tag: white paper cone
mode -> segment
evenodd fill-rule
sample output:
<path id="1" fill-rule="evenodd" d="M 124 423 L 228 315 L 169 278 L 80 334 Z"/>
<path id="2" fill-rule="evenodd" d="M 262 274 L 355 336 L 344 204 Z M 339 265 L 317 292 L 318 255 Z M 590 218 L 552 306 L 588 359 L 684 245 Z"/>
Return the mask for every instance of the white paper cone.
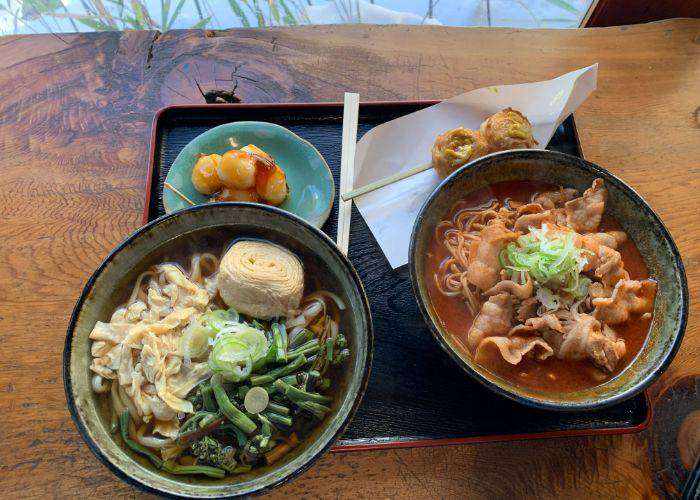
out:
<path id="1" fill-rule="evenodd" d="M 507 107 L 511 107 L 523 113 L 532 124 L 534 137 L 542 147 L 546 146 L 559 125 L 596 89 L 597 68 L 596 64 L 566 74 L 552 80 L 524 84 L 487 87 L 464 93 L 435 105 L 380 125 L 367 132 L 358 143 L 355 156 L 355 170 L 354 189 L 431 160 L 431 149 L 435 138 L 446 130 L 460 126 L 475 129 L 489 116 Z M 393 268 L 407 264 L 410 234 L 419 209 L 440 180 L 434 170 L 432 169 L 357 197 L 354 201 Z"/>

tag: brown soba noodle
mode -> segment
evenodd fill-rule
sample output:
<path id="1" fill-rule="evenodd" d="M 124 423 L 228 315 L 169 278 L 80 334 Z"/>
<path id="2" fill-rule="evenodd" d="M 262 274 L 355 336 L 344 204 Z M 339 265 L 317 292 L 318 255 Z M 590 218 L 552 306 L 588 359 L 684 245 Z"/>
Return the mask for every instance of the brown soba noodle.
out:
<path id="1" fill-rule="evenodd" d="M 437 241 L 441 241 L 451 256 L 442 262 L 438 270 L 433 276 L 438 290 L 444 295 L 450 297 L 462 296 L 471 314 L 476 315 L 479 311 L 481 304 L 477 287 L 466 280 L 471 243 L 480 241 L 480 232 L 490 220 L 500 216 L 498 211 L 500 204 L 496 201 L 491 202 L 486 208 L 458 208 L 465 203 L 459 200 L 452 207 L 449 213 L 454 215 L 439 222 L 435 230 L 435 237 Z"/>

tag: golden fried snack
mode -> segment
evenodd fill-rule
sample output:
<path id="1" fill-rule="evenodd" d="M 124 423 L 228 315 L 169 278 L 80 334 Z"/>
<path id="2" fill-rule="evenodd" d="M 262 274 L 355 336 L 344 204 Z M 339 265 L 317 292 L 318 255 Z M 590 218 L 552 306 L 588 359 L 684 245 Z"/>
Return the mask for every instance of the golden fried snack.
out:
<path id="1" fill-rule="evenodd" d="M 479 132 L 474 130 L 459 127 L 447 131 L 437 137 L 432 148 L 432 162 L 435 169 L 440 176 L 444 178 L 466 163 L 489 153 L 489 149 L 485 141 Z"/>
<path id="2" fill-rule="evenodd" d="M 525 148 L 533 148 L 538 142 L 533 138 L 531 125 L 527 118 L 518 111 L 509 107 L 496 113 L 483 122 L 480 127 L 480 132 L 491 152 Z"/>

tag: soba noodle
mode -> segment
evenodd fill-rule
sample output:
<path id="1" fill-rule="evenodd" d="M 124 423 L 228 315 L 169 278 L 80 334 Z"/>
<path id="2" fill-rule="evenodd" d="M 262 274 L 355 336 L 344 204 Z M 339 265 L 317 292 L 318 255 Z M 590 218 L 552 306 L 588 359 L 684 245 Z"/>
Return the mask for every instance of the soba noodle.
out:
<path id="1" fill-rule="evenodd" d="M 498 216 L 499 203 L 495 201 L 484 208 L 479 209 L 467 208 L 457 209 L 464 202 L 460 201 L 452 206 L 449 213 L 454 215 L 450 218 L 442 220 L 437 224 L 435 231 L 436 240 L 441 241 L 451 256 L 443 261 L 434 276 L 435 283 L 439 292 L 445 296 L 456 297 L 461 295 L 467 307 L 472 315 L 476 315 L 480 309 L 481 303 L 478 289 L 467 281 L 466 275 L 469 259 L 469 255 L 471 243 L 480 241 L 480 232 L 488 221 Z"/>

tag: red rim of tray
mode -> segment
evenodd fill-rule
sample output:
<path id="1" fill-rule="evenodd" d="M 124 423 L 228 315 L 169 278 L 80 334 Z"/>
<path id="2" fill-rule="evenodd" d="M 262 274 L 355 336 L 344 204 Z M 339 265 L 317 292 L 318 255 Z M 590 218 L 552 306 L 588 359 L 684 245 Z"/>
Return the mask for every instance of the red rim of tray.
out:
<path id="1" fill-rule="evenodd" d="M 410 440 L 412 439 L 381 442 L 361 442 L 335 445 L 330 451 L 335 452 L 368 451 L 374 450 L 471 444 L 571 437 L 601 435 L 629 434 L 639 432 L 647 428 L 653 416 L 653 410 L 647 389 L 644 393 L 647 410 L 647 414 L 644 420 L 638 425 L 629 427 L 619 427 L 582 429 L 529 433 L 503 434 L 457 438 L 422 439 Z M 155 166 L 155 151 L 157 139 L 156 135 L 158 122 L 162 114 L 169 110 L 203 108 L 209 109 L 278 108 L 343 107 L 343 102 L 315 102 L 313 103 L 247 103 L 225 104 L 192 104 L 167 106 L 158 110 L 153 118 L 149 152 L 149 159 L 143 220 L 143 224 L 149 223 L 149 211 L 151 196 L 153 171 Z M 427 106 L 437 104 L 441 100 L 414 100 L 410 101 L 377 101 L 361 102 L 359 106 L 423 105 Z M 573 123 L 576 141 L 579 151 L 582 150 L 575 122 Z"/>

